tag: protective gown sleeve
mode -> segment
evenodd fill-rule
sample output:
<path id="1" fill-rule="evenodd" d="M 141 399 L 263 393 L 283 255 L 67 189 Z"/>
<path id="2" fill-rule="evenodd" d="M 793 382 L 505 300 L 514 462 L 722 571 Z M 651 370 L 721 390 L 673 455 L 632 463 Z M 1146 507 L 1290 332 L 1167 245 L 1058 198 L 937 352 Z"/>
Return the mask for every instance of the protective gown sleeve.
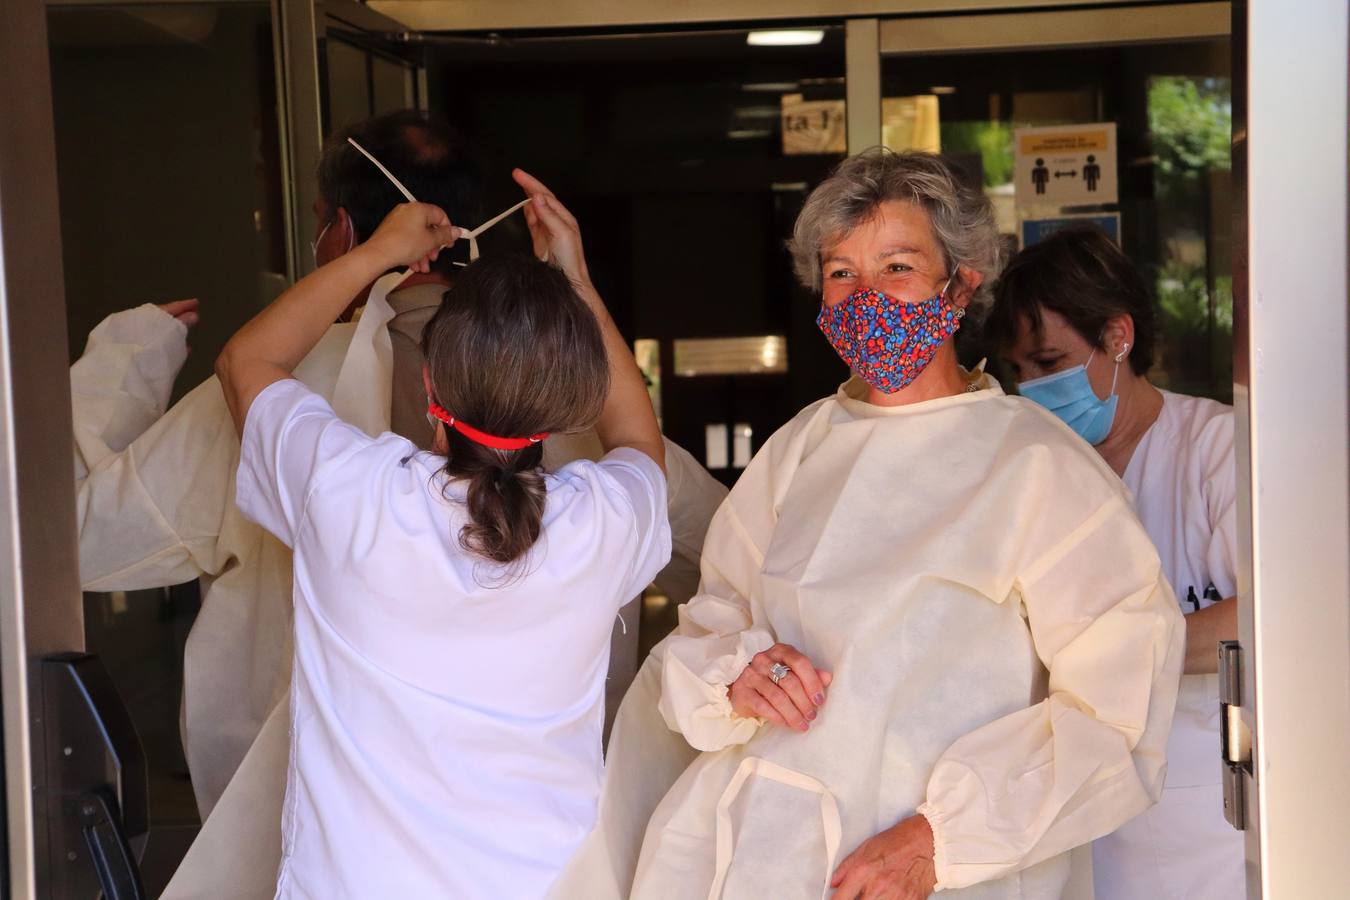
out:
<path id="1" fill-rule="evenodd" d="M 1109 833 L 1157 801 L 1162 788 L 1166 747 L 1184 652 L 1184 625 L 1174 595 L 1162 574 L 1157 553 L 1123 496 L 1113 496 L 1078 526 L 1025 567 L 1013 588 L 1023 603 L 1037 653 L 1049 672 L 1047 700 L 996 720 L 958 739 L 940 758 L 928 783 L 927 800 L 918 810 L 933 826 L 938 889 L 962 888 L 1012 873 Z"/>
<path id="2" fill-rule="evenodd" d="M 234 472 L 237 466 L 239 444 L 218 381 L 213 377 L 194 389 L 125 449 L 106 458 L 90 472 L 76 493 L 81 577 L 85 591 L 141 589 L 181 583 L 205 574 L 219 574 L 230 561 L 221 550 L 219 538 L 233 500 Z"/>
<path id="3" fill-rule="evenodd" d="M 754 615 L 752 597 L 774 522 L 770 457 L 772 439 L 756 457 L 711 520 L 704 542 L 699 593 L 679 610 L 679 625 L 663 644 L 661 700 L 658 708 L 670 728 L 683 734 L 692 748 L 711 752 L 750 740 L 763 723 L 762 719 L 736 716 L 728 698 L 728 688 L 755 655 L 776 643 L 772 631 Z"/>
<path id="4" fill-rule="evenodd" d="M 186 326 L 151 303 L 108 316 L 89 335 L 84 353 L 70 369 L 75 451 L 75 474 L 77 485 L 105 458 L 123 450 L 166 412 L 174 382 L 187 356 Z"/>
<path id="5" fill-rule="evenodd" d="M 702 553 L 712 517 L 728 495 L 727 488 L 717 480 L 684 449 L 670 440 L 665 439 L 669 515 L 672 537 L 672 557 L 670 562 L 654 579 L 657 586 L 673 603 L 682 604 L 691 599 L 698 591 Z"/>

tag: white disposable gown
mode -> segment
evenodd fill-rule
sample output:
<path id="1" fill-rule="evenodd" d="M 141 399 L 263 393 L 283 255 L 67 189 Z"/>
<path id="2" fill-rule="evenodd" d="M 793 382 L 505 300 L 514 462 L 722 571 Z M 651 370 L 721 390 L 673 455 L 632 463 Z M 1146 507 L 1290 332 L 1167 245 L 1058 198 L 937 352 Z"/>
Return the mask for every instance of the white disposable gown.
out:
<path id="1" fill-rule="evenodd" d="M 187 644 L 184 667 L 184 743 L 205 827 L 165 896 L 218 897 L 226 884 L 232 897 L 271 896 L 280 852 L 280 820 L 288 744 L 285 713 L 292 658 L 292 575 L 290 550 L 263 529 L 244 519 L 233 502 L 240 445 L 217 380 L 211 379 L 196 388 L 120 452 L 103 453 L 78 489 L 81 576 L 86 590 L 131 590 L 201 579 L 204 602 Z M 390 328 L 395 313 L 386 296 L 397 275 L 387 276 L 375 284 L 359 323 L 333 326 L 295 372 L 298 378 L 331 402 L 340 416 L 373 435 L 389 430 L 394 366 Z M 684 451 L 667 441 L 671 521 L 676 558 L 657 582 L 676 602 L 693 594 L 697 561 L 709 519 L 727 492 Z M 550 467 L 599 452 L 593 435 L 564 435 L 545 443 L 545 461 Z M 98 389 L 72 368 L 72 390 L 78 399 Z M 629 622 L 629 640 L 636 640 L 635 622 Z"/>
<path id="2" fill-rule="evenodd" d="M 75 478 L 77 486 L 82 485 L 90 470 L 115 453 L 121 452 L 166 412 L 175 379 L 187 357 L 186 326 L 153 304 L 147 304 L 111 315 L 90 332 L 83 354 L 71 367 Z"/>
<path id="3" fill-rule="evenodd" d="M 1181 616 L 1155 550 L 1130 507 L 1128 494 L 1096 454 L 1045 411 L 986 382 L 978 392 L 889 409 L 867 404 L 857 382 L 803 411 L 765 444 L 715 517 L 705 545 L 700 594 L 682 609 L 679 629 L 652 653 L 625 701 L 613 731 L 599 825 L 551 895 L 560 898 L 661 898 L 822 898 L 833 868 L 864 840 L 919 811 L 934 827 L 938 888 L 962 897 L 1045 898 L 1060 896 L 1069 872 L 1066 852 L 1114 829 L 1158 799 L 1184 646 Z M 777 641 L 792 644 L 835 677 L 819 717 L 804 734 L 734 715 L 726 690 L 752 656 Z"/>

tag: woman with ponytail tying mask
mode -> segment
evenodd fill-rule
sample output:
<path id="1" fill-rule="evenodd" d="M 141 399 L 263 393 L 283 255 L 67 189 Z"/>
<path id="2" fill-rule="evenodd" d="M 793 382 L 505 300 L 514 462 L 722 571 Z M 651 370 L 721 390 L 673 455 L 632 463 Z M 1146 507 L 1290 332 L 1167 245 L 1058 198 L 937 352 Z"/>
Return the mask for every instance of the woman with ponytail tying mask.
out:
<path id="1" fill-rule="evenodd" d="M 277 897 L 541 898 L 593 824 L 602 773 L 601 738 L 609 641 L 616 614 L 671 558 L 662 442 L 639 370 L 589 281 L 576 222 L 540 183 L 516 172 L 531 199 L 526 215 L 537 246 L 558 268 L 530 257 L 478 259 L 462 271 L 424 332 L 426 407 L 436 435 L 429 453 L 393 433 L 372 438 L 346 422 L 291 374 L 357 290 L 393 267 L 421 272 L 461 234 L 437 207 L 412 202 L 394 209 L 369 239 L 298 283 L 230 340 L 216 367 L 242 443 L 237 498 L 241 510 L 294 549 L 295 653 L 290 757 Z M 550 473 L 541 468 L 544 437 L 593 427 L 608 454 L 598 463 L 578 460 Z"/>
<path id="2" fill-rule="evenodd" d="M 921 898 L 940 888 L 943 897 L 1057 898 L 1069 877 L 1068 851 L 1117 827 L 1156 800 L 1181 658 L 1181 615 L 1122 486 L 1096 455 L 1044 409 L 959 366 L 952 336 L 978 310 L 998 266 L 998 239 L 990 204 L 934 155 L 872 151 L 845 161 L 811 193 L 798 219 L 791 247 L 800 281 L 821 295 L 818 327 L 856 375 L 835 394 L 807 407 L 763 445 L 713 520 L 704 551 L 702 591 L 682 609 L 678 630 L 656 649 L 655 699 L 669 737 L 697 752 L 650 814 L 635 866 L 616 844 L 597 872 L 631 871 L 633 900 Z M 656 728 L 638 730 L 641 677 L 620 711 L 610 747 L 610 772 L 672 776 L 657 767 L 674 759 Z M 607 787 L 601 822 L 613 813 Z"/>
<path id="3" fill-rule="evenodd" d="M 1096 900 L 1132 900 L 1137 897 L 1238 900 L 1246 894 L 1243 837 L 1224 820 L 1221 769 L 1214 756 L 1219 739 L 1218 641 L 1237 638 L 1234 421 L 1232 408 L 1209 399 L 1159 390 L 1148 379 L 1153 360 L 1154 303 L 1141 275 L 1117 245 L 1097 228 L 1064 230 L 1016 255 L 999 281 L 988 327 L 1023 395 L 1047 407 L 1096 450 L 1132 492 L 1138 514 L 1156 546 L 1186 618 L 1185 664 L 1167 755 L 1167 782 L 1159 804 L 1092 847 Z"/>

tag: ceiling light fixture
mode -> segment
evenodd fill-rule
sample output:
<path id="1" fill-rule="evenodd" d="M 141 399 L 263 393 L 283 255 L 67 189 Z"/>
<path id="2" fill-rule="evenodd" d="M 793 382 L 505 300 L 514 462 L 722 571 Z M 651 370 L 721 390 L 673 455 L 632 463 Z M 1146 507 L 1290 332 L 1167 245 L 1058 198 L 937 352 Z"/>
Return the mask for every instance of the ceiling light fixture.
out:
<path id="1" fill-rule="evenodd" d="M 753 46 L 798 46 L 813 45 L 821 43 L 824 37 L 824 30 L 810 29 L 806 30 L 760 30 L 748 32 L 747 43 Z"/>
<path id="2" fill-rule="evenodd" d="M 764 82 L 741 84 L 741 90 L 747 92 L 778 93 L 785 93 L 798 90 L 800 86 L 798 82 L 794 81 L 790 82 Z"/>

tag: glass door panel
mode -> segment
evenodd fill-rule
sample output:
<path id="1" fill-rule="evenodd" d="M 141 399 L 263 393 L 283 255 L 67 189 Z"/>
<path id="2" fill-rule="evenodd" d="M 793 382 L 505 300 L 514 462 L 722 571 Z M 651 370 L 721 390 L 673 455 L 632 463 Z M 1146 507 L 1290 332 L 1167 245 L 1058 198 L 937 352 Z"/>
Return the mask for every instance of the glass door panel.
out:
<path id="1" fill-rule="evenodd" d="M 1232 297 L 1230 231 L 1231 47 L 1227 37 L 1201 40 L 1079 48 L 882 56 L 883 136 L 892 149 L 934 149 L 956 159 L 985 187 L 1012 250 L 1019 244 L 1023 212 L 1017 208 L 1013 179 L 1013 134 L 1020 127 L 1114 121 L 1117 130 L 1119 203 L 1078 209 L 1072 212 L 1119 212 L 1121 243 L 1155 289 L 1159 312 L 1157 362 L 1152 376 L 1161 387 L 1231 401 Z M 988 347 L 968 347 L 969 356 L 988 354 Z"/>
<path id="2" fill-rule="evenodd" d="M 285 285 L 286 252 L 279 127 L 270 5 L 258 2 L 52 7 L 48 21 L 69 343 L 73 359 L 81 354 L 88 332 L 110 313 L 144 304 L 194 297 L 201 302 L 201 321 L 190 333 L 191 352 L 177 383 L 175 398 L 205 380 L 223 343 Z M 154 590 L 84 595 L 86 649 L 100 658 L 129 712 L 147 761 L 150 834 L 141 866 L 147 892 L 158 896 L 195 833 L 199 815 L 184 759 L 179 727 L 184 643 L 198 609 L 197 583 Z"/>

